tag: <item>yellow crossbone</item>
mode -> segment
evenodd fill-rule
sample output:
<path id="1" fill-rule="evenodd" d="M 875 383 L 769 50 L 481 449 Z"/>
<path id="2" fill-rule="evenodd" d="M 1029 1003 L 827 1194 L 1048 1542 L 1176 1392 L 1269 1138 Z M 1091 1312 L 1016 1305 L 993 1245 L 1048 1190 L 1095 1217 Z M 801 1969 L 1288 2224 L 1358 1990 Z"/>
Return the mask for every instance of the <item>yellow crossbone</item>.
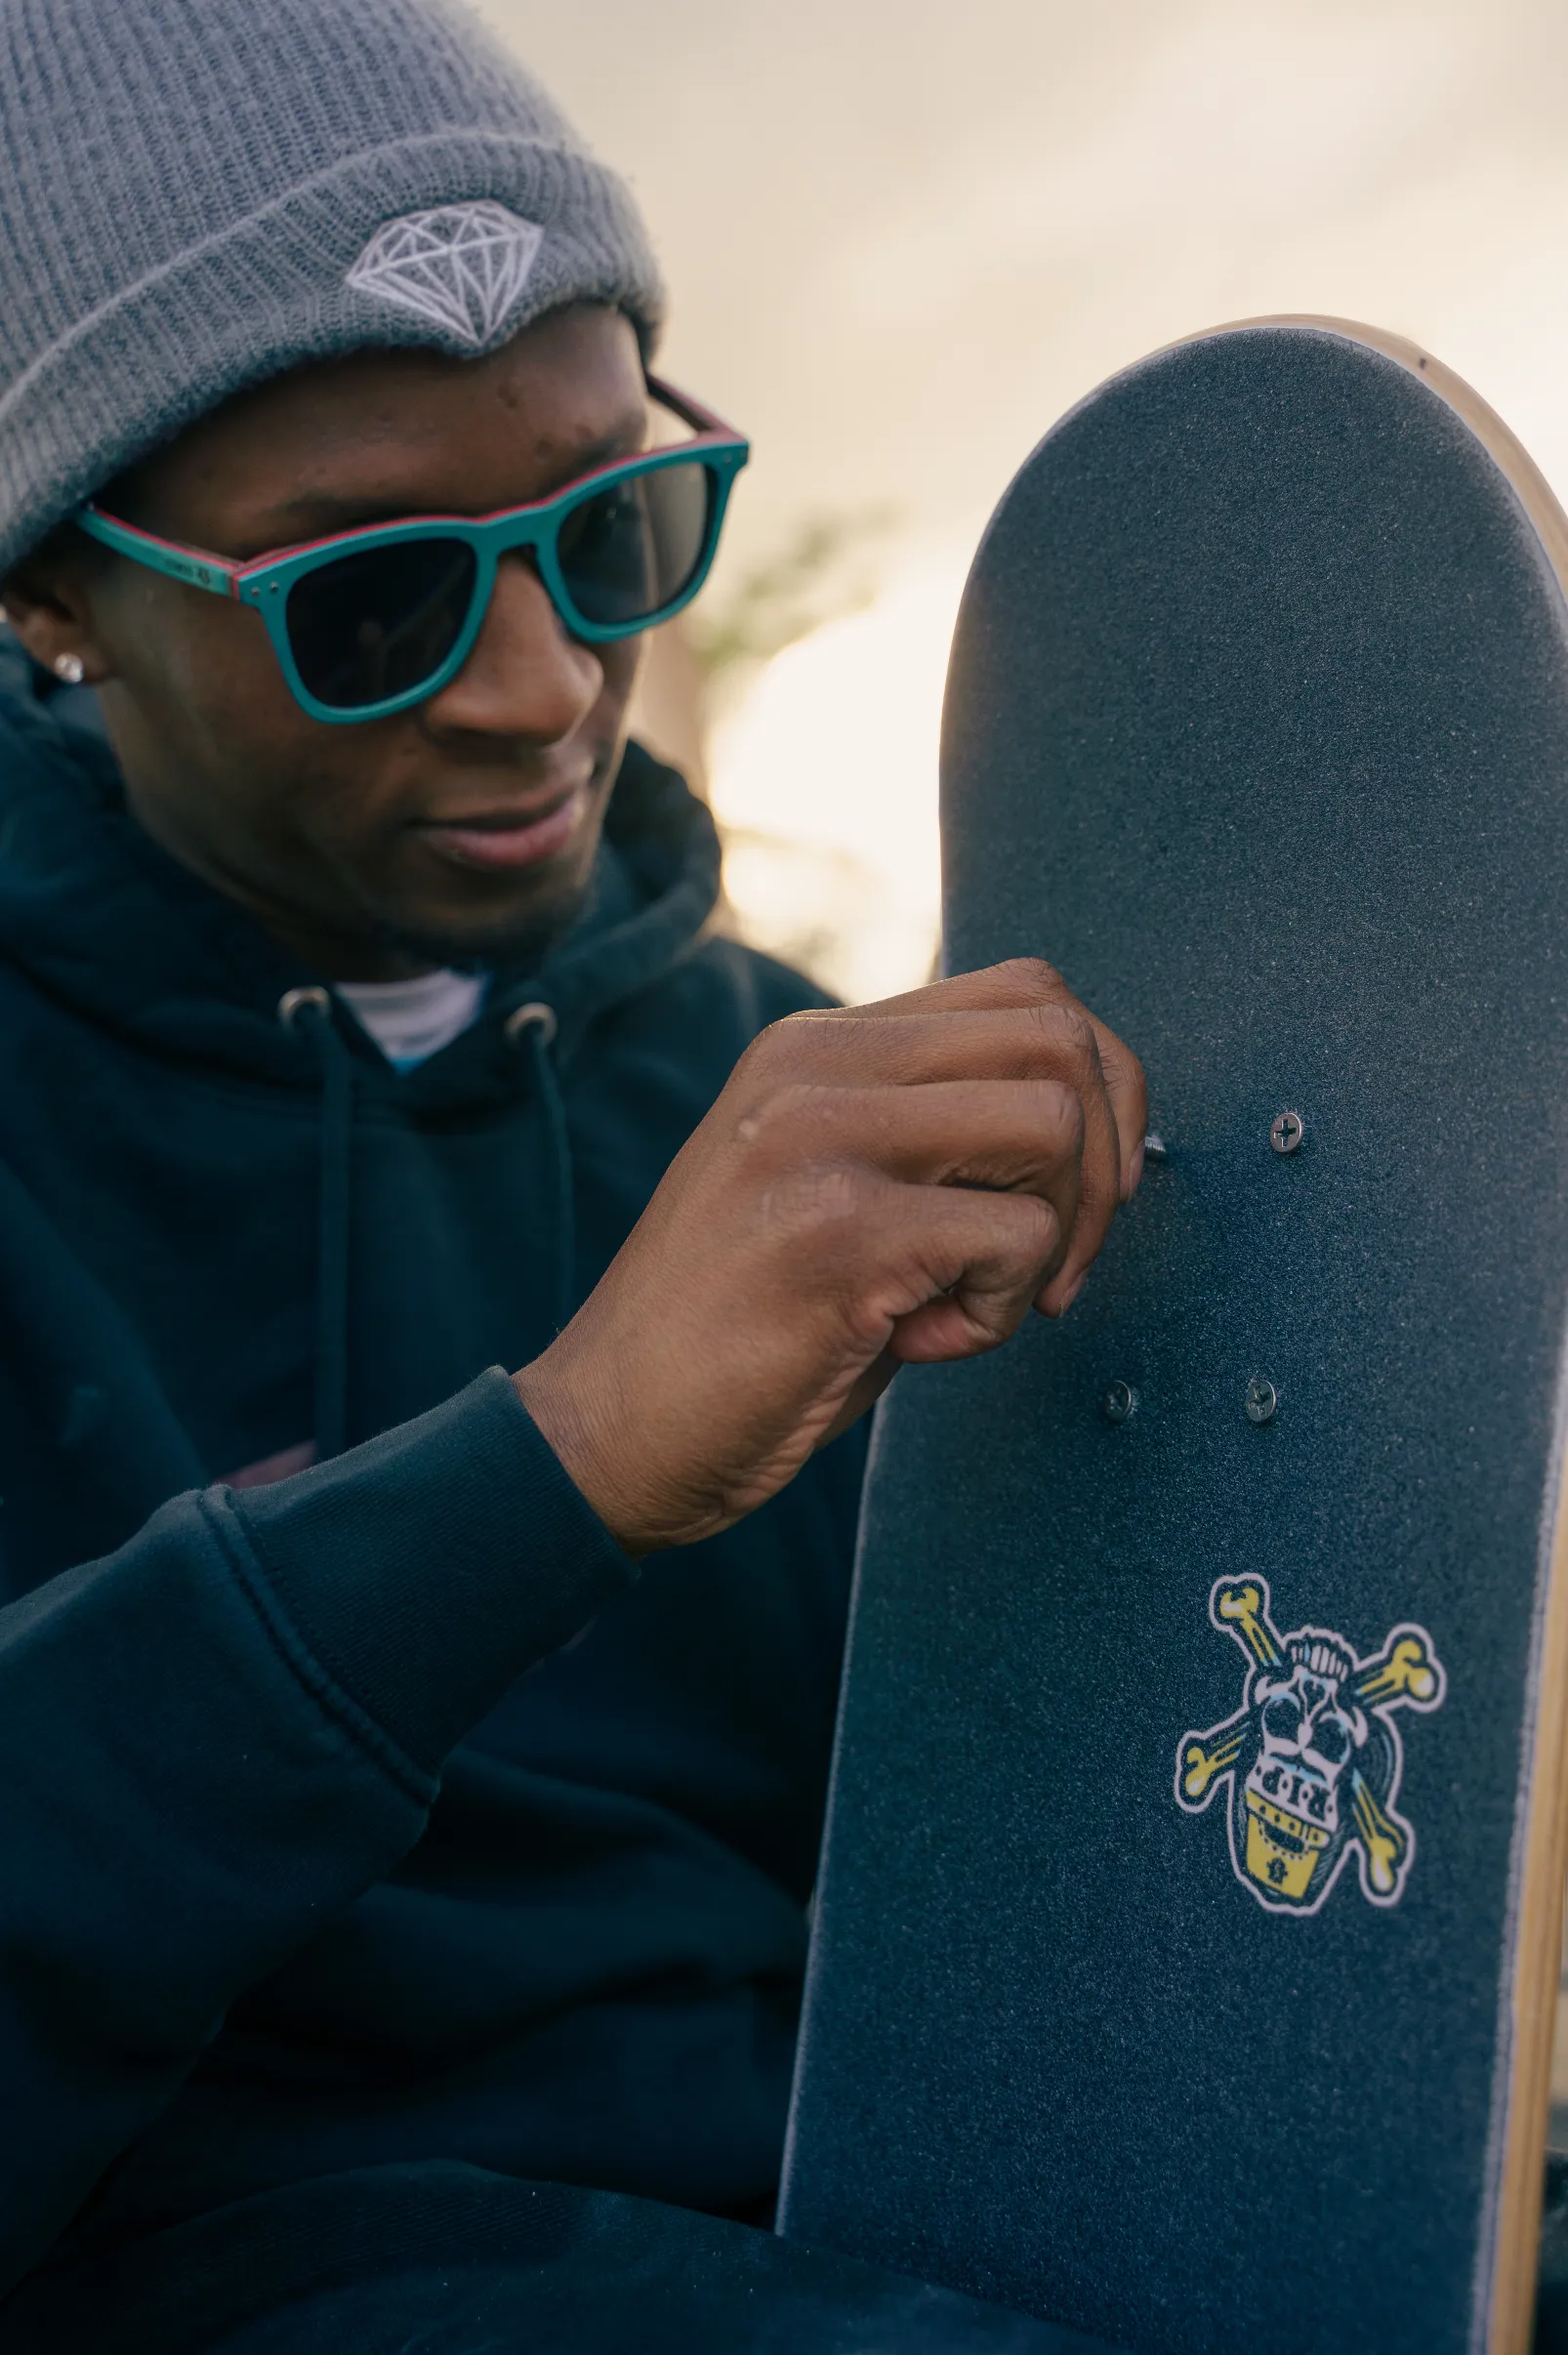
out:
<path id="1" fill-rule="evenodd" d="M 1383 1658 L 1368 1664 L 1355 1679 L 1353 1689 L 1357 1699 L 1374 1704 L 1401 1696 L 1417 1704 L 1431 1702 L 1438 1689 L 1438 1672 L 1424 1642 L 1414 1634 L 1403 1635 Z"/>
<path id="2" fill-rule="evenodd" d="M 1360 1775 L 1356 1773 L 1352 1805 L 1356 1824 L 1368 1860 L 1368 1877 L 1376 1894 L 1386 1897 L 1394 1892 L 1408 1844 L 1407 1833 L 1382 1810 Z"/>
<path id="3" fill-rule="evenodd" d="M 1217 1598 L 1217 1616 L 1242 1637 L 1259 1665 L 1271 1667 L 1282 1665 L 1283 1656 L 1262 1615 L 1263 1597 L 1259 1585 L 1249 1583 L 1221 1588 Z"/>
<path id="4" fill-rule="evenodd" d="M 1232 1767 L 1244 1744 L 1247 1728 L 1241 1727 L 1226 1734 L 1210 1748 L 1205 1746 L 1215 1737 L 1204 1737 L 1189 1743 L 1184 1753 L 1182 1788 L 1187 1797 L 1196 1800 L 1202 1798 L 1215 1777 Z"/>

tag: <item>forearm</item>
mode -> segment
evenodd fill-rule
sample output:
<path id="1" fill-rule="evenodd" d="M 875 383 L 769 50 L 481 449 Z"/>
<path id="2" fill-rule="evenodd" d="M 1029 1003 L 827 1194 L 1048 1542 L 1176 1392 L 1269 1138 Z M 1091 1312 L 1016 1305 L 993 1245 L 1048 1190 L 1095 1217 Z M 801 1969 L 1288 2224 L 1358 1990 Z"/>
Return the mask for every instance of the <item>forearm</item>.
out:
<path id="1" fill-rule="evenodd" d="M 498 1374 L 433 1415 L 270 1491 L 191 1493 L 169 1504 L 118 1553 L 57 1578 L 0 1615 L 0 2291 L 43 2252 L 103 2169 L 171 2097 L 237 1995 L 308 1941 L 320 1922 L 386 1873 L 420 1836 L 444 1755 L 526 1666 L 571 1634 L 631 1574 L 575 1492 Z"/>

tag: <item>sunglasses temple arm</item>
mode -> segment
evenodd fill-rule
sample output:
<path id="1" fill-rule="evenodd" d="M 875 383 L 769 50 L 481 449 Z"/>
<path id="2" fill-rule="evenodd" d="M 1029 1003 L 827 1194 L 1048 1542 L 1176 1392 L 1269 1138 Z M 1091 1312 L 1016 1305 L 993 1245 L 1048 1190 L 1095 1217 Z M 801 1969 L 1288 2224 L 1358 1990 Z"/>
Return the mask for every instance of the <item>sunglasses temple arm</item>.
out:
<path id="1" fill-rule="evenodd" d="M 715 434 L 738 442 L 744 438 L 736 430 L 693 397 L 681 392 L 666 380 L 648 372 L 644 379 L 647 391 L 651 397 L 699 434 Z"/>
<path id="2" fill-rule="evenodd" d="M 77 512 L 73 519 L 79 529 L 102 544 L 156 572 L 217 595 L 236 599 L 240 597 L 240 567 L 215 556 L 167 541 L 124 523 L 88 505 Z"/>

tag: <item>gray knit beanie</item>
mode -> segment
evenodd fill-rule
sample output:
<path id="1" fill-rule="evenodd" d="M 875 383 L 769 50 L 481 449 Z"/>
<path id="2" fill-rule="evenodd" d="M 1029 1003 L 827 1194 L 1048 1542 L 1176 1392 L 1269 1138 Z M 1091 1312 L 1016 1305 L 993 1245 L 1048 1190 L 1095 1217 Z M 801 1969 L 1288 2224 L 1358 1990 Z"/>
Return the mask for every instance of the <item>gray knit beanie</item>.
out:
<path id="1" fill-rule="evenodd" d="M 0 574 L 123 467 L 237 391 L 299 362 L 370 346 L 426 345 L 472 356 L 494 349 L 542 312 L 577 298 L 623 307 L 650 349 L 662 307 L 658 272 L 629 190 L 584 148 L 541 88 L 467 10 L 446 0 L 0 0 Z"/>

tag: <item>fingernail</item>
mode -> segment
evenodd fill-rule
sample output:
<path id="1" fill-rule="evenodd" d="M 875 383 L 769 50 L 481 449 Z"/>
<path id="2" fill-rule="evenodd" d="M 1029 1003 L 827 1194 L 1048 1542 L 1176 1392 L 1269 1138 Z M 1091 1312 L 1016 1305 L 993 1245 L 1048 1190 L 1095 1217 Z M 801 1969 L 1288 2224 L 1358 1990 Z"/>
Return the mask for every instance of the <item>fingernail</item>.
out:
<path id="1" fill-rule="evenodd" d="M 1136 1191 L 1143 1176 L 1145 1160 L 1145 1144 L 1140 1140 L 1132 1161 L 1128 1178 L 1122 1197 L 1124 1202 L 1130 1200 Z"/>
<path id="2" fill-rule="evenodd" d="M 1062 1301 L 1058 1314 L 1065 1315 L 1081 1295 L 1087 1282 L 1087 1270 L 1077 1280 Z"/>

